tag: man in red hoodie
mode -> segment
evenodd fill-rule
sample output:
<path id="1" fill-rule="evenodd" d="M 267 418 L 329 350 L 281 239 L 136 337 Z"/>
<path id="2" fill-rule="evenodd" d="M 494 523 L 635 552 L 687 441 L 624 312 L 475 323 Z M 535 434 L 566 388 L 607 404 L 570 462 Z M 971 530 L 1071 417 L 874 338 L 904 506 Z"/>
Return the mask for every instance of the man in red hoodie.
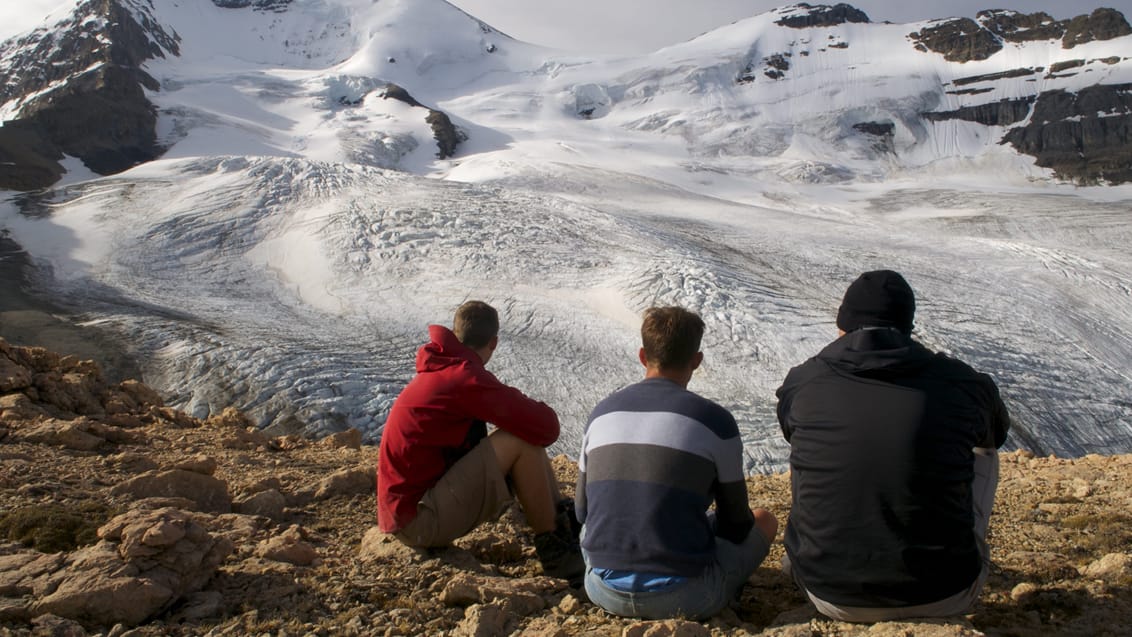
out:
<path id="1" fill-rule="evenodd" d="M 559 437 L 558 417 L 552 408 L 503 383 L 484 368 L 498 345 L 499 318 L 495 309 L 482 301 L 468 301 L 457 309 L 452 330 L 439 325 L 429 326 L 430 342 L 417 351 L 416 375 L 395 401 L 382 433 L 378 469 L 378 521 L 380 528 L 411 547 L 445 546 L 485 522 L 497 519 L 512 501 L 512 487 L 535 537 L 535 548 L 546 574 L 576 580 L 585 569 L 576 538 L 572 501 L 562 498 L 545 449 Z M 488 436 L 486 423 L 494 424 L 495 430 Z"/>

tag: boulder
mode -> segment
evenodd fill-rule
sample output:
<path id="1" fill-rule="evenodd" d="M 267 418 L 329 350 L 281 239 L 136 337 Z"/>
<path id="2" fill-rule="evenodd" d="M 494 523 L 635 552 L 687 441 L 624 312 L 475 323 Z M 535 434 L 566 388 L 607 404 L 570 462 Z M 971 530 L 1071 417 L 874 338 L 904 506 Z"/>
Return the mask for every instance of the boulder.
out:
<path id="1" fill-rule="evenodd" d="M 352 428 L 339 432 L 327 436 L 320 441 L 321 445 L 334 449 L 347 448 L 357 450 L 361 449 L 362 438 L 362 434 L 357 428 Z"/>
<path id="2" fill-rule="evenodd" d="M 497 577 L 467 573 L 459 573 L 451 578 L 440 594 L 441 601 L 450 606 L 468 606 L 480 603 L 490 603 L 498 605 L 509 613 L 521 616 L 526 616 L 542 610 L 548 606 L 544 596 L 560 591 L 566 586 L 560 580 L 545 577 L 525 578 Z"/>
<path id="3" fill-rule="evenodd" d="M 297 525 L 293 525 L 281 534 L 262 542 L 257 546 L 256 554 L 270 560 L 289 563 L 300 566 L 307 566 L 313 564 L 318 557 L 317 551 L 306 540 L 305 532 Z"/>
<path id="4" fill-rule="evenodd" d="M 406 562 L 419 561 L 426 550 L 418 549 L 408 546 L 396 539 L 393 535 L 382 532 L 379 527 L 375 526 L 369 528 L 363 537 L 359 549 L 359 557 L 363 560 L 376 560 L 384 562 L 395 561 Z"/>
<path id="5" fill-rule="evenodd" d="M 199 454 L 174 464 L 171 468 L 177 470 L 177 469 L 209 476 L 214 475 L 218 465 L 217 460 L 204 454 Z"/>
<path id="6" fill-rule="evenodd" d="M 90 421 L 80 420 L 69 421 L 52 419 L 19 431 L 18 439 L 31 443 L 57 446 L 80 451 L 93 451 L 106 443 L 105 439 L 91 432 Z"/>
<path id="7" fill-rule="evenodd" d="M 111 491 L 111 495 L 126 495 L 137 499 L 171 497 L 187 498 L 197 504 L 196 509 L 209 512 L 226 513 L 231 511 L 231 500 L 227 488 L 227 483 L 211 476 L 182 469 L 174 469 L 165 471 L 150 471 L 115 486 Z"/>
<path id="8" fill-rule="evenodd" d="M 376 471 L 373 467 L 365 466 L 358 466 L 340 470 L 321 480 L 314 488 L 313 496 L 314 500 L 323 500 L 331 497 L 364 494 L 373 494 L 376 490 Z"/>
<path id="9" fill-rule="evenodd" d="M 1105 581 L 1117 584 L 1126 584 L 1132 581 L 1132 554 L 1126 553 L 1110 553 L 1081 569 L 1081 574 L 1086 577 Z"/>
<path id="10" fill-rule="evenodd" d="M 164 610 L 187 594 L 197 591 L 212 578 L 217 568 L 234 549 L 226 538 L 213 536 L 189 514 L 179 510 L 166 508 L 152 511 L 134 511 L 118 516 L 99 529 L 100 542 L 67 555 L 62 569 L 53 574 L 51 591 L 34 601 L 30 608 L 33 615 L 53 614 L 91 625 L 108 626 L 116 624 L 136 625 Z"/>
<path id="11" fill-rule="evenodd" d="M 277 520 L 282 519 L 287 500 L 277 489 L 270 489 L 265 491 L 261 491 L 245 499 L 237 501 L 233 507 L 236 512 L 247 515 L 258 515 Z"/>
<path id="12" fill-rule="evenodd" d="M 477 604 L 468 608 L 463 619 L 453 633 L 454 637 L 492 637 L 508 634 L 506 629 L 508 617 L 506 611 L 497 604 L 489 604 L 483 605 Z"/>
<path id="13" fill-rule="evenodd" d="M 710 637 L 711 631 L 704 625 L 696 622 L 676 619 L 671 620 L 639 622 L 626 626 L 622 632 L 622 637 Z"/>
<path id="14" fill-rule="evenodd" d="M 32 378 L 32 372 L 26 367 L 12 360 L 7 353 L 12 350 L 5 340 L 0 339 L 0 392 L 9 392 L 21 390 L 31 386 Z"/>

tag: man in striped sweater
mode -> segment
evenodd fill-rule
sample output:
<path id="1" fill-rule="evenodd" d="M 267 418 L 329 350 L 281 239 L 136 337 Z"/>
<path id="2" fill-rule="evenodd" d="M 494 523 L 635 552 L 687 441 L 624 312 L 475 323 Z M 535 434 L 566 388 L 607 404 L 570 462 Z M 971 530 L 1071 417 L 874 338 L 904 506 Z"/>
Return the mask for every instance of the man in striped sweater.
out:
<path id="1" fill-rule="evenodd" d="M 676 306 L 650 309 L 644 315 L 639 358 L 646 371 L 644 380 L 613 393 L 593 410 L 582 442 L 576 498 L 578 519 L 583 522 L 582 547 L 586 565 L 585 588 L 590 600 L 616 615 L 656 619 L 675 617 L 707 618 L 722 610 L 765 558 L 779 526 L 774 515 L 764 509 L 750 510 L 742 462 L 742 445 L 735 419 L 725 408 L 686 389 L 691 377 L 704 359 L 699 349 L 705 325 L 697 314 Z"/>

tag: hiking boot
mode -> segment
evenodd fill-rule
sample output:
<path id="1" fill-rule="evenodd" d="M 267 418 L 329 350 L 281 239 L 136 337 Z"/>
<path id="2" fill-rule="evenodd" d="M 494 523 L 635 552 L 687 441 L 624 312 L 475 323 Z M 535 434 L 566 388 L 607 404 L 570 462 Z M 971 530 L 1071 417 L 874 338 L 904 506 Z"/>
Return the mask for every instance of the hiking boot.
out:
<path id="1" fill-rule="evenodd" d="M 545 574 L 549 576 L 568 580 L 571 586 L 577 587 L 581 584 L 585 570 L 585 566 L 577 540 L 571 536 L 568 528 L 560 527 L 553 531 L 540 533 L 535 535 L 534 542 L 537 555 Z"/>
<path id="2" fill-rule="evenodd" d="M 568 528 L 574 540 L 577 541 L 581 532 L 582 526 L 577 517 L 575 507 L 575 501 L 571 498 L 566 498 L 557 502 L 556 507 L 556 525 L 560 528 Z"/>

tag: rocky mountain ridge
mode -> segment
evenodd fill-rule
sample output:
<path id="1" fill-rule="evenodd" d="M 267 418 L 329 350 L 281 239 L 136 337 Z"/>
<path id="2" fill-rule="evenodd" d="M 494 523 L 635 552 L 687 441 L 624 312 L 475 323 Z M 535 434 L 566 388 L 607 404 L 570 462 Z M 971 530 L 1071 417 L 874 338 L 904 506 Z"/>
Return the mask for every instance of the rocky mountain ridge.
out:
<path id="1" fill-rule="evenodd" d="M 83 0 L 66 20 L 0 44 L 0 189 L 32 190 L 54 184 L 64 172 L 59 162 L 66 156 L 75 157 L 96 174 L 113 174 L 163 155 L 179 137 L 158 134 L 160 118 L 177 130 L 187 121 L 181 105 L 155 105 L 153 96 L 168 93 L 178 80 L 150 75 L 151 61 L 181 56 L 181 37 L 165 15 L 169 10 L 160 0 Z M 1024 71 L 1033 76 L 1023 95 L 1006 98 L 988 95 L 989 101 L 947 98 L 944 108 L 924 108 L 915 114 L 890 113 L 887 119 L 865 119 L 855 110 L 846 113 L 851 132 L 857 124 L 893 124 L 910 127 L 953 120 L 976 123 L 992 129 L 998 140 L 1053 171 L 1057 178 L 1078 183 L 1120 184 L 1131 180 L 1132 146 L 1127 142 L 1132 122 L 1127 83 L 1100 79 L 1083 87 L 1057 88 L 1057 80 L 1099 70 L 1100 66 L 1132 64 L 1127 56 L 1085 57 L 1053 66 L 971 74 L 971 87 L 944 79 L 939 94 L 968 98 L 1018 84 L 1011 81 Z M 1055 20 L 1047 14 L 998 10 L 980 11 L 975 18 L 958 18 L 907 25 L 907 43 L 913 55 L 938 55 L 948 62 L 964 65 L 994 62 L 1021 46 L 1047 46 L 1069 51 L 1131 35 L 1132 29 L 1121 12 L 1103 8 L 1066 20 Z M 740 85 L 764 78 L 785 82 L 802 80 L 790 58 L 867 44 L 870 31 L 855 28 L 875 26 L 865 13 L 847 4 L 817 5 L 802 3 L 771 12 L 774 27 L 822 37 L 831 30 L 824 44 L 767 52 L 757 40 L 750 45 L 755 54 L 736 75 Z M 349 126 L 340 134 L 349 159 L 393 168 L 411 142 L 393 133 L 361 138 Z M 460 113 L 433 106 L 418 114 L 393 117 L 426 118 L 441 160 L 454 156 L 471 133 L 458 125 Z M 578 120 L 587 120 L 616 110 L 617 93 L 596 78 L 576 86 Z M 213 4 L 235 16 L 262 15 L 263 29 L 275 28 L 269 16 L 285 16 L 304 7 L 285 0 L 214 0 Z M 380 66 L 391 68 L 406 62 L 393 49 L 412 56 L 420 81 L 446 53 L 408 51 L 393 45 Z M 483 31 L 483 53 L 506 55 L 491 28 L 470 18 L 461 27 Z M 873 160 L 882 163 L 907 152 L 887 134 L 874 146 Z M 422 89 L 397 78 L 370 78 L 380 86 L 400 87 L 415 95 Z M 641 61 L 663 75 L 663 59 Z M 530 68 L 526 72 L 544 72 L 560 63 L 547 58 L 544 69 Z M 754 143 L 754 154 L 781 151 Z M 719 152 L 734 153 L 738 147 L 733 142 Z M 356 106 L 367 95 L 352 96 Z M 363 149 L 378 145 L 379 153 Z"/>
<path id="2" fill-rule="evenodd" d="M 608 616 L 565 582 L 541 576 L 528 535 L 514 510 L 445 550 L 413 552 L 373 529 L 375 447 L 362 445 L 356 430 L 313 441 L 294 436 L 268 437 L 234 409 L 203 421 L 166 407 L 155 392 L 137 381 L 107 383 L 95 363 L 0 341 L 0 635 L 138 637 L 164 635 L 523 635 L 531 637 L 712 635 L 825 636 L 1125 635 L 1132 606 L 1132 456 L 1039 459 L 1025 452 L 1006 453 L 990 538 L 993 566 L 987 588 L 969 616 L 853 626 L 820 618 L 776 566 L 783 553 L 779 543 L 734 604 L 710 622 L 644 622 Z M 750 502 L 786 516 L 789 506 L 788 475 L 749 477 Z M 577 475 L 573 463 L 560 456 L 554 466 L 567 489 Z"/>

